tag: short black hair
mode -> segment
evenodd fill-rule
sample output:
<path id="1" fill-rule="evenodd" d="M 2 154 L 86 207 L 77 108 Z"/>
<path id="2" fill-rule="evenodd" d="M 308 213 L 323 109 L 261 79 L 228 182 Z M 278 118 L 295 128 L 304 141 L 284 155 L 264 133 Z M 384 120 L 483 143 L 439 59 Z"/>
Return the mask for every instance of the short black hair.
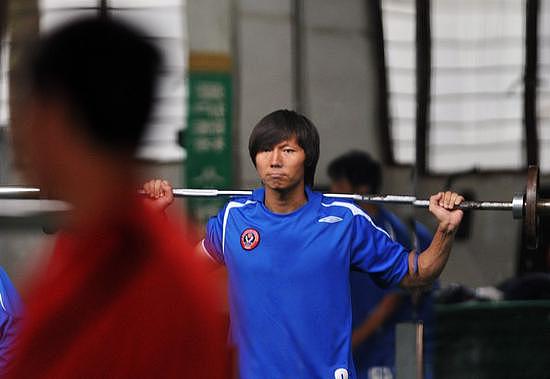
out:
<path id="1" fill-rule="evenodd" d="M 86 135 L 99 146 L 114 151 L 133 154 L 140 142 L 149 121 L 161 62 L 161 56 L 157 48 L 150 43 L 141 32 L 112 17 L 86 17 L 74 20 L 54 30 L 40 39 L 29 54 L 29 82 L 31 93 L 40 97 L 59 97 L 64 102 L 78 119 L 79 123 Z"/>
<path id="2" fill-rule="evenodd" d="M 308 118 L 303 115 L 291 110 L 281 109 L 273 112 L 262 118 L 254 128 L 249 139 L 249 153 L 254 165 L 256 165 L 255 159 L 258 152 L 273 148 L 276 144 L 289 139 L 295 136 L 299 146 L 305 151 L 304 176 L 304 181 L 306 185 L 313 186 L 315 173 L 320 151 L 320 141 L 318 132 L 316 127 Z"/>
<path id="3" fill-rule="evenodd" d="M 349 181 L 354 188 L 361 185 L 368 185 L 369 189 L 371 193 L 377 193 L 381 187 L 382 181 L 382 176 L 381 165 L 367 153 L 362 151 L 355 150 L 349 152 L 334 159 L 328 166 L 328 174 L 332 181 L 336 181 L 344 179 Z"/>

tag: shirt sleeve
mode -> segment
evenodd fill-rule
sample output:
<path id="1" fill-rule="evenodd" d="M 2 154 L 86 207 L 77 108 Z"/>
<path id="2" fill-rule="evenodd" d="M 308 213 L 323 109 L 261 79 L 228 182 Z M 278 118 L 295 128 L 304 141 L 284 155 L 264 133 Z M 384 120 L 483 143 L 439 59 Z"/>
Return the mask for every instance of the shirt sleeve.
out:
<path id="1" fill-rule="evenodd" d="M 392 240 L 387 233 L 375 225 L 368 217 L 362 216 L 354 216 L 352 233 L 351 260 L 352 267 L 370 274 L 372 278 L 380 287 L 384 288 L 397 286 L 402 280 L 408 272 L 408 257 L 409 251 L 399 243 Z"/>
<path id="2" fill-rule="evenodd" d="M 220 264 L 225 264 L 223 249 L 223 223 L 224 215 L 226 211 L 226 206 L 217 214 L 219 215 L 210 218 L 206 226 L 206 232 L 205 237 L 202 243 L 203 250 L 216 262 Z"/>

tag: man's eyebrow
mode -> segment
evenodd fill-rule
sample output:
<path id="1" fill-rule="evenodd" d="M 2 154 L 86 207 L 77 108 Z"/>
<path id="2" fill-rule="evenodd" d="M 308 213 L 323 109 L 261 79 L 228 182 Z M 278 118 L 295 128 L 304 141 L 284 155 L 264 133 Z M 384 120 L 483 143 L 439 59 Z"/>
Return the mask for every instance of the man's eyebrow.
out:
<path id="1" fill-rule="evenodd" d="M 286 146 L 296 147 L 300 147 L 298 143 L 297 142 L 293 142 L 289 140 L 281 141 L 281 142 L 278 144 L 283 146 L 281 147 L 288 147 Z"/>

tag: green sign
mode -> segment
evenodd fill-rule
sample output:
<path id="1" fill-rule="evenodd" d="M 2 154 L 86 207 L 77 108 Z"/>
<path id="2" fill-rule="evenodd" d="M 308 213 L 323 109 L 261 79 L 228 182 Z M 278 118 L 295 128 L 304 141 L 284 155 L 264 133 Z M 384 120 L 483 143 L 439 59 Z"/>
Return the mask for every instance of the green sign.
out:
<path id="1" fill-rule="evenodd" d="M 185 136 L 185 146 L 187 151 L 186 170 L 186 187 L 191 188 L 208 188 L 223 189 L 231 188 L 233 184 L 232 149 L 232 142 L 231 138 L 232 130 L 232 108 L 231 74 L 227 72 L 214 72 L 192 71 L 189 75 L 189 100 L 188 125 Z M 189 199 L 189 208 L 193 216 L 200 222 L 204 222 L 211 216 L 217 213 L 227 199 Z"/>

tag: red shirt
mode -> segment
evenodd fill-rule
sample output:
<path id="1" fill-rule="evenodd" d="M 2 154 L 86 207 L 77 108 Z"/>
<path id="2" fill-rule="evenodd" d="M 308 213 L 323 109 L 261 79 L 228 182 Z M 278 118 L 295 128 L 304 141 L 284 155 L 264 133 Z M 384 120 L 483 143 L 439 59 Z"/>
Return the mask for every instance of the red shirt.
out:
<path id="1" fill-rule="evenodd" d="M 158 214 L 149 210 L 139 201 L 132 201 L 125 211 L 77 233 L 59 235 L 50 264 L 41 277 L 37 279 L 26 306 L 25 323 L 11 378 L 230 378 L 231 372 L 227 341 L 226 320 L 220 308 L 219 289 L 211 281 L 211 277 L 191 246 L 186 242 L 181 230 Z"/>

